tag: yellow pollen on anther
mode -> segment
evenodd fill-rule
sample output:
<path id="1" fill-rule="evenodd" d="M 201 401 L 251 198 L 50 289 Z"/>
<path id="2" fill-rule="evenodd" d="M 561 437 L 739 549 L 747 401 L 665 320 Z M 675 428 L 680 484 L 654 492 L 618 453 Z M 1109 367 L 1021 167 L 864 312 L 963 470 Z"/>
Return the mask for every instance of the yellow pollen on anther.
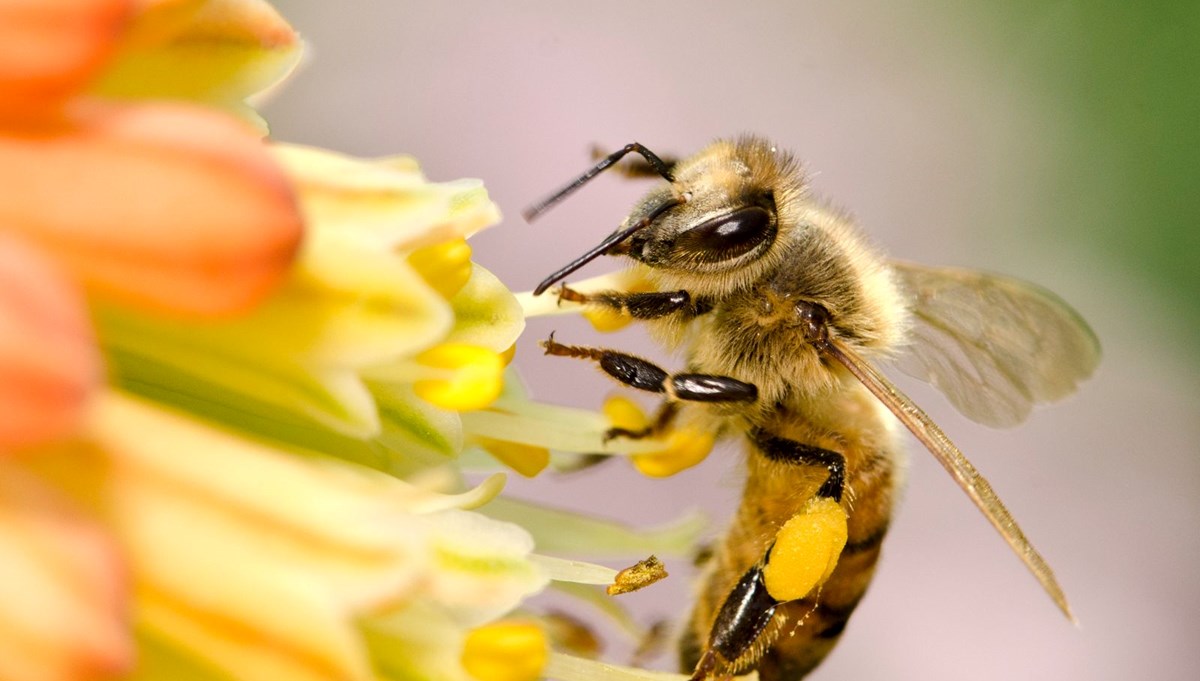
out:
<path id="1" fill-rule="evenodd" d="M 499 354 L 505 366 L 510 365 L 515 356 L 516 352 L 516 344 L 514 343 Z"/>
<path id="2" fill-rule="evenodd" d="M 549 449 L 525 444 L 511 442 L 484 437 L 476 437 L 476 443 L 498 460 L 520 474 L 526 477 L 534 477 L 549 465 L 550 456 Z"/>
<path id="3" fill-rule="evenodd" d="M 706 458 L 713 448 L 715 439 L 711 433 L 691 428 L 682 428 L 671 432 L 667 439 L 665 448 L 658 451 L 631 455 L 631 461 L 637 470 L 648 477 L 667 477 L 698 464 Z"/>
<path id="4" fill-rule="evenodd" d="M 471 248 L 465 239 L 459 238 L 417 249 L 408 256 L 408 262 L 426 282 L 448 301 L 466 284 L 472 274 Z"/>
<path id="5" fill-rule="evenodd" d="M 839 503 L 828 497 L 811 499 L 803 510 L 788 520 L 778 532 L 767 563 L 763 570 L 764 582 L 768 593 L 777 600 L 786 601 L 804 598 L 828 579 L 835 567 L 847 540 L 847 515 Z"/>
<path id="6" fill-rule="evenodd" d="M 464 670 L 478 681 L 533 681 L 540 678 L 549 656 L 549 647 L 545 633 L 538 625 L 528 621 L 508 620 L 485 625 L 470 632 L 465 641 L 461 659 Z"/>
<path id="7" fill-rule="evenodd" d="M 602 408 L 603 413 L 608 419 L 612 427 L 632 431 L 640 431 L 649 425 L 649 421 L 638 404 L 627 398 L 619 396 L 614 396 L 605 401 Z"/>
<path id="8" fill-rule="evenodd" d="M 413 387 L 419 397 L 439 407 L 461 411 L 477 410 L 488 406 L 498 397 L 502 389 L 504 364 L 502 357 L 489 349 L 478 346 L 456 343 L 446 343 L 426 350 L 415 358 L 418 364 L 430 369 L 429 377 L 415 381 Z"/>
<path id="9" fill-rule="evenodd" d="M 664 447 L 659 450 L 631 455 L 630 459 L 636 470 L 649 477 L 667 477 L 698 464 L 706 458 L 714 446 L 715 438 L 711 433 L 693 428 L 683 427 L 669 432 L 665 438 Z M 602 410 L 612 427 L 637 433 L 650 426 L 650 420 L 636 403 L 626 398 L 617 396 L 605 401 Z"/>
<path id="10" fill-rule="evenodd" d="M 619 311 L 608 308 L 585 309 L 581 314 L 597 331 L 605 333 L 617 331 L 632 323 L 632 317 Z"/>

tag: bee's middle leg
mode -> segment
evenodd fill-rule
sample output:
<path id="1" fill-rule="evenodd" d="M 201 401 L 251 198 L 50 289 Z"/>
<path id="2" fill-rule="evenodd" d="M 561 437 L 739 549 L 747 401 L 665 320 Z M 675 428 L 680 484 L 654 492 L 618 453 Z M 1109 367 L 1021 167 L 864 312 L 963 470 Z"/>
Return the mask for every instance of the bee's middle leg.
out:
<path id="1" fill-rule="evenodd" d="M 672 400 L 707 402 L 754 402 L 757 398 L 757 386 L 726 376 L 692 373 L 669 373 L 648 360 L 628 354 L 609 349 L 570 345 L 558 343 L 552 336 L 542 343 L 546 355 L 571 357 L 596 361 L 601 369 L 620 382 L 638 389 L 665 395 Z"/>

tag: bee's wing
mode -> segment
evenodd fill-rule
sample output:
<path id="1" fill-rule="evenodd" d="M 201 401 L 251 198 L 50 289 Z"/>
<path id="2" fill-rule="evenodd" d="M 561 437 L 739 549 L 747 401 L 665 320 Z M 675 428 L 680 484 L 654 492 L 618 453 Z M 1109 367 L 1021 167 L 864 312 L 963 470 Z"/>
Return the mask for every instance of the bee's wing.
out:
<path id="1" fill-rule="evenodd" d="M 1101 355 L 1098 340 L 1087 324 L 1068 304 L 1049 291 L 1020 280 L 967 269 L 928 267 L 895 261 L 892 265 L 899 283 L 909 297 L 913 316 L 912 345 L 898 367 L 907 374 L 928 382 L 943 392 L 959 411 L 976 422 L 996 427 L 1011 427 L 1027 418 L 1034 404 L 1056 401 L 1075 391 L 1078 383 L 1092 374 Z"/>
<path id="2" fill-rule="evenodd" d="M 1075 621 L 1064 593 L 1047 562 L 1032 545 L 987 481 L 935 423 L 924 412 L 872 365 L 839 339 L 831 338 L 824 342 L 822 349 L 844 366 L 898 418 L 944 467 L 1015 552 L 1066 616 Z"/>

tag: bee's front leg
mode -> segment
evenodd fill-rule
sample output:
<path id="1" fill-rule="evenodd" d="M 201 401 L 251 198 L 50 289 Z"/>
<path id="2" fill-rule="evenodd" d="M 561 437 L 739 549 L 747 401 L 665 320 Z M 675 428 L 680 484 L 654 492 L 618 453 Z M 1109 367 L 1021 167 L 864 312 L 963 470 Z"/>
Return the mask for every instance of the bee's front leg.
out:
<path id="1" fill-rule="evenodd" d="M 547 355 L 561 356 L 594 360 L 608 374 L 622 383 L 638 389 L 666 395 L 671 400 L 706 402 L 752 402 L 757 400 L 757 386 L 726 376 L 692 373 L 669 373 L 648 360 L 609 349 L 570 345 L 558 343 L 552 336 L 541 344 Z"/>
<path id="2" fill-rule="evenodd" d="M 598 305 L 616 312 L 641 320 L 657 319 L 678 313 L 690 318 L 706 313 L 713 308 L 710 300 L 694 298 L 685 290 L 662 292 L 627 292 L 612 290 L 583 293 L 564 284 L 558 289 L 559 299 L 576 303 Z"/>

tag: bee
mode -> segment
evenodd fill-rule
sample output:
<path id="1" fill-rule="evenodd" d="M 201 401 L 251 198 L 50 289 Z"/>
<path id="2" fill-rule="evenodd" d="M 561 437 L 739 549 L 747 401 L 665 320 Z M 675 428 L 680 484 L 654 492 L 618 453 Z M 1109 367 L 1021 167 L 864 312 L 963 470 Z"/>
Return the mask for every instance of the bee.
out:
<path id="1" fill-rule="evenodd" d="M 685 357 L 685 371 L 672 373 L 643 358 L 609 349 L 545 341 L 546 354 L 587 359 L 624 385 L 662 395 L 664 404 L 653 427 L 611 433 L 620 437 L 651 437 L 680 422 L 744 440 L 748 475 L 736 517 L 706 564 L 680 650 L 681 666 L 696 681 L 755 669 L 763 681 L 800 678 L 816 667 L 835 645 L 872 577 L 900 484 L 900 423 L 933 454 L 1007 542 L 1066 616 L 1074 620 L 1065 596 L 1052 571 L 983 477 L 931 419 L 875 367 L 878 361 L 905 355 L 908 371 L 936 386 L 966 417 L 991 426 L 1015 426 L 1038 404 L 1062 399 L 1093 373 L 1100 356 L 1098 340 L 1083 319 L 1060 298 L 1041 288 L 1012 278 L 965 269 L 931 267 L 887 260 L 866 244 L 849 217 L 814 198 L 795 158 L 760 137 L 717 141 L 690 158 L 666 161 L 636 142 L 609 155 L 570 184 L 525 212 L 530 221 L 632 152 L 645 159 L 640 171 L 663 179 L 639 201 L 615 232 L 537 285 L 537 296 L 600 255 L 624 256 L 649 290 L 581 292 L 561 284 L 559 299 L 618 313 L 647 323 L 656 337 Z"/>

